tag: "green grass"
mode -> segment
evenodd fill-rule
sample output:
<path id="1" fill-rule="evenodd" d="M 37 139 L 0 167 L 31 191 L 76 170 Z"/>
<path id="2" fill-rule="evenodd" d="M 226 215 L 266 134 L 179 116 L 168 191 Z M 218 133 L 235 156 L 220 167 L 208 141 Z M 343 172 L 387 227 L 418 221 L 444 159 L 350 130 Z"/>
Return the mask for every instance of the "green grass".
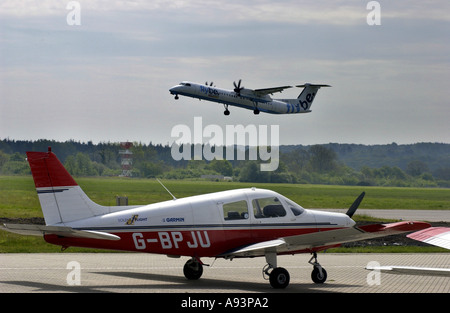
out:
<path id="1" fill-rule="evenodd" d="M 254 187 L 270 189 L 280 193 L 306 208 L 348 208 L 351 204 L 362 191 L 366 191 L 366 196 L 361 204 L 360 208 L 371 209 L 431 209 L 450 210 L 450 189 L 432 188 L 361 187 L 289 184 L 261 184 L 230 182 L 188 181 L 176 181 L 168 180 L 163 182 L 166 186 L 177 198 L 232 189 Z M 146 179 L 111 178 L 75 178 L 78 183 L 92 200 L 102 205 L 110 206 L 115 205 L 115 196 L 128 196 L 130 205 L 148 204 L 173 199 L 156 180 Z M 43 217 L 33 181 L 31 176 L 0 176 L 0 218 L 20 218 Z M 59 252 L 61 248 L 45 243 L 41 237 L 22 236 L 0 231 L 0 253 L 9 252 Z M 93 251 L 89 249 L 69 248 L 70 251 Z"/>

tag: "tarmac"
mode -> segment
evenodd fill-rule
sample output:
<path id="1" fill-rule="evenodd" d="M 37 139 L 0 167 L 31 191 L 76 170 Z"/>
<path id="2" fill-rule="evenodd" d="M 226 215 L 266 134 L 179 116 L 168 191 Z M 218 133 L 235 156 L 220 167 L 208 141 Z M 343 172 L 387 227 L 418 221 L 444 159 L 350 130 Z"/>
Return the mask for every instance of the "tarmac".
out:
<path id="1" fill-rule="evenodd" d="M 183 297 L 188 293 L 230 294 L 259 293 L 388 293 L 450 293 L 450 277 L 419 275 L 402 275 L 366 270 L 365 266 L 409 266 L 443 268 L 450 268 L 450 253 L 403 254 L 399 253 L 373 254 L 319 253 L 319 261 L 328 273 L 328 280 L 323 284 L 316 284 L 311 281 L 312 266 L 308 264 L 310 254 L 301 254 L 293 256 L 278 256 L 278 266 L 286 268 L 290 274 L 290 285 L 284 290 L 274 290 L 262 275 L 262 269 L 266 262 L 264 258 L 237 259 L 230 260 L 203 258 L 203 262 L 211 265 L 204 267 L 203 277 L 196 281 L 187 280 L 183 274 L 183 266 L 188 258 L 169 258 L 163 255 L 158 255 L 131 253 L 65 253 L 0 254 L 0 293 L 182 293 Z"/>

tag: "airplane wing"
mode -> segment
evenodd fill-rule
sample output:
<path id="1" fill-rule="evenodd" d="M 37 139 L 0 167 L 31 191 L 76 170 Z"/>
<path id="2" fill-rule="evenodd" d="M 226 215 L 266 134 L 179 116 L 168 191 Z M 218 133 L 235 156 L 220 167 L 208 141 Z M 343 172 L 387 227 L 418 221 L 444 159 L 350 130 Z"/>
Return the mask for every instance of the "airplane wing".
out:
<path id="1" fill-rule="evenodd" d="M 41 236 L 47 234 L 53 234 L 64 237 L 87 238 L 95 239 L 112 240 L 120 240 L 120 237 L 109 233 L 95 231 L 81 230 L 74 229 L 70 227 L 62 226 L 51 226 L 28 224 L 4 224 L 0 225 L 0 229 L 2 229 L 14 233 L 25 235 Z"/>
<path id="2" fill-rule="evenodd" d="M 450 276 L 450 268 L 435 268 L 421 267 L 399 266 L 367 266 L 366 269 L 372 271 L 378 271 L 391 274 L 417 275 L 424 276 Z M 450 249 L 450 228 L 444 227 L 430 227 L 410 234 L 406 236 L 412 239 L 448 249 Z"/>
<path id="3" fill-rule="evenodd" d="M 450 269 L 444 268 L 433 268 L 421 267 L 399 266 L 368 266 L 364 269 L 371 271 L 378 271 L 391 274 L 409 275 L 428 276 L 450 276 Z"/>
<path id="4" fill-rule="evenodd" d="M 285 89 L 292 88 L 292 86 L 283 86 L 279 87 L 276 87 L 260 89 L 255 89 L 254 92 L 256 96 L 261 97 L 266 95 L 271 94 L 278 92 L 282 92 Z"/>
<path id="5" fill-rule="evenodd" d="M 225 252 L 221 256 L 226 258 L 241 257 L 262 256 L 269 252 L 275 252 L 278 254 L 287 254 L 302 251 L 311 252 L 323 250 L 330 247 L 335 247 L 345 243 L 403 233 L 420 230 L 430 227 L 430 224 L 423 222 L 412 222 L 406 221 L 402 222 L 385 224 L 376 224 L 326 231 L 310 233 L 308 234 L 285 237 L 274 240 L 257 243 L 241 247 Z"/>
<path id="6" fill-rule="evenodd" d="M 444 227 L 432 227 L 407 235 L 407 237 L 412 239 L 430 244 L 444 248 L 450 249 L 450 228 Z"/>

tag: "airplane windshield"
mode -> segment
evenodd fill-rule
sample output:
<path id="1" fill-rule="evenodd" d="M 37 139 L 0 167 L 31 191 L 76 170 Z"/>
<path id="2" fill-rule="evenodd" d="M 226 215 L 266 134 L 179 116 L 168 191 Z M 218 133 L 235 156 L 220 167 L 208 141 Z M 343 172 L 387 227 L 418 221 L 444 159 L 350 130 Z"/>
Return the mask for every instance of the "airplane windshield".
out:
<path id="1" fill-rule="evenodd" d="M 300 215 L 304 212 L 304 208 L 303 208 L 299 205 L 292 201 L 285 198 L 285 200 L 288 205 L 295 216 L 299 216 Z"/>

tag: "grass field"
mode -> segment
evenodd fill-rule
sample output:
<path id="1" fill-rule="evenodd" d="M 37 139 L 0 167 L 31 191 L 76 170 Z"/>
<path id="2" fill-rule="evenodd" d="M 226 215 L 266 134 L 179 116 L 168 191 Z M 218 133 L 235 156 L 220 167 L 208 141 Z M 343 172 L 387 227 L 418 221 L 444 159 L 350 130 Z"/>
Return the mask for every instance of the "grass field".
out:
<path id="1" fill-rule="evenodd" d="M 366 191 L 366 195 L 360 207 L 367 209 L 419 209 L 423 210 L 432 209 L 450 210 L 450 189 L 432 188 L 363 187 L 289 184 L 261 184 L 230 182 L 188 181 L 169 181 L 163 181 L 166 186 L 177 198 L 232 189 L 254 187 L 270 189 L 280 193 L 296 202 L 305 208 L 348 208 L 351 204 L 362 191 Z M 128 196 L 130 205 L 148 204 L 173 199 L 156 180 L 148 179 L 108 178 L 75 178 L 78 183 L 92 200 L 102 205 L 114 206 L 116 196 Z M 43 217 L 33 181 L 31 176 L 0 176 L 0 218 L 22 218 Z M 59 251 L 59 248 L 45 243 L 41 237 L 27 237 L 0 231 L 0 252 L 42 252 Z M 75 249 L 71 248 L 70 251 L 93 251 L 91 250 Z"/>

